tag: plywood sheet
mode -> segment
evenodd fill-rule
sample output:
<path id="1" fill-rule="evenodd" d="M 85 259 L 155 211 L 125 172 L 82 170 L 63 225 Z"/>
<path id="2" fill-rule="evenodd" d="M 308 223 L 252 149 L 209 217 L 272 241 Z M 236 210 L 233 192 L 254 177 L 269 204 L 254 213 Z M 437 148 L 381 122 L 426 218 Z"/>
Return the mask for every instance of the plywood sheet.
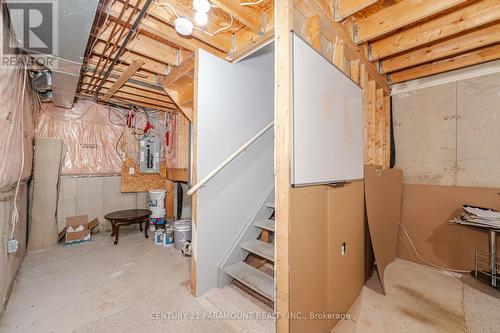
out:
<path id="1" fill-rule="evenodd" d="M 400 218 L 403 183 L 403 172 L 398 169 L 382 169 L 372 166 L 367 166 L 365 169 L 365 195 L 368 224 L 377 266 L 377 270 L 384 290 L 384 272 L 387 266 L 395 260 Z"/>
<path id="2" fill-rule="evenodd" d="M 474 269 L 474 249 L 488 250 L 488 236 L 486 232 L 469 227 L 447 223 L 449 215 L 457 208 L 465 204 L 487 207 L 500 210 L 500 201 L 498 195 L 500 188 L 484 188 L 411 184 L 405 184 L 404 186 L 401 216 L 401 223 L 405 226 L 421 257 L 435 264 L 454 269 L 469 270 Z M 397 252 L 398 257 L 421 263 L 416 257 L 407 239 L 400 233 Z M 498 244 L 498 251 L 500 251 L 500 244 Z"/>

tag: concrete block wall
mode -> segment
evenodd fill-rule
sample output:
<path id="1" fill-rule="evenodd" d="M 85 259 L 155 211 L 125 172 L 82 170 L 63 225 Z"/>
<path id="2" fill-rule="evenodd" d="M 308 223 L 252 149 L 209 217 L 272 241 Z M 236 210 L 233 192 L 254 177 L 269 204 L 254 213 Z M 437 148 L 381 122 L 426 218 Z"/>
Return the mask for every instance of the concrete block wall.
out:
<path id="1" fill-rule="evenodd" d="M 120 175 L 111 175 L 109 176 L 62 176 L 60 179 L 60 184 L 57 217 L 59 230 L 63 229 L 65 225 L 66 217 L 78 215 L 88 215 L 90 219 L 97 218 L 101 221 L 97 231 L 110 231 L 110 224 L 104 219 L 104 215 L 113 211 L 124 209 L 147 208 L 147 195 L 145 192 L 137 193 L 120 193 Z"/>

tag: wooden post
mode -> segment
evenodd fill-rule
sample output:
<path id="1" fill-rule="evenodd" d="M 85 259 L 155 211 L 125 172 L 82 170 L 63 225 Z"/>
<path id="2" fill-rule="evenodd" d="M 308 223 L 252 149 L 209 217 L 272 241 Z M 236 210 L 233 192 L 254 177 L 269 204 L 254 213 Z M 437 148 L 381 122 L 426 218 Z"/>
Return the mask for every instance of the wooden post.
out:
<path id="1" fill-rule="evenodd" d="M 292 71 L 292 12 L 293 4 L 292 0 L 277 0 L 275 7 L 276 11 L 275 44 L 275 64 L 276 68 L 275 77 L 275 149 L 275 201 L 276 213 L 275 218 L 276 228 L 275 239 L 276 257 L 275 261 L 276 295 L 275 309 L 279 315 L 276 321 L 276 333 L 288 333 L 290 329 L 290 323 L 286 315 L 290 312 L 289 295 L 290 282 L 289 277 L 289 257 L 290 223 L 291 157 L 291 135 Z"/>

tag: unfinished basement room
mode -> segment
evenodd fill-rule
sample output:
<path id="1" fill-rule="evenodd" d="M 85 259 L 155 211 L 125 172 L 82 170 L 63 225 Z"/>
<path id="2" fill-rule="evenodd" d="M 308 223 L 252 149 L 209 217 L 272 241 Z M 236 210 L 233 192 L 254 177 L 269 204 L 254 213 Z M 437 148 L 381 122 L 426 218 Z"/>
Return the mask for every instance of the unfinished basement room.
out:
<path id="1" fill-rule="evenodd" d="M 105 333 L 109 332 L 268 333 L 493 333 L 500 332 L 500 137 L 500 0 L 1 0 L 0 121 L 0 333 Z"/>

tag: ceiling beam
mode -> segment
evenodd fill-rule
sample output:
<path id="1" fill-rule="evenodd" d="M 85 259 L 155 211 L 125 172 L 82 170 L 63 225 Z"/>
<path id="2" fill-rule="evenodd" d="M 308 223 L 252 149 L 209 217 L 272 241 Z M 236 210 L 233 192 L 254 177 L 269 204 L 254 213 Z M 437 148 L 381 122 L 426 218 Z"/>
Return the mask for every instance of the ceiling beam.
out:
<path id="1" fill-rule="evenodd" d="M 132 62 L 132 63 L 128 68 L 112 85 L 106 92 L 102 98 L 103 102 L 108 102 L 111 97 L 112 96 L 137 72 L 140 67 L 144 65 L 144 61 L 140 60 L 136 60 Z"/>
<path id="2" fill-rule="evenodd" d="M 379 0 L 334 0 L 334 16 L 336 21 L 340 21 L 371 5 L 376 3 Z"/>
<path id="3" fill-rule="evenodd" d="M 394 84 L 428 76 L 462 68 L 495 60 L 500 59 L 500 44 L 490 46 L 454 57 L 412 68 L 390 74 L 389 76 L 390 82 Z"/>
<path id="4" fill-rule="evenodd" d="M 431 16 L 458 5 L 466 2 L 468 0 L 421 0 L 417 1 L 413 0 L 404 0 L 394 5 L 385 8 L 355 23 L 354 28 L 354 41 L 358 44 L 377 38 L 403 27 L 407 26 L 430 17 Z"/>
<path id="5" fill-rule="evenodd" d="M 495 24 L 483 29 L 472 31 L 459 36 L 441 41 L 422 48 L 417 49 L 385 60 L 380 63 L 380 70 L 384 73 L 389 73 L 393 72 L 417 65 L 441 59 L 482 47 L 500 42 L 500 24 Z"/>
<path id="6" fill-rule="evenodd" d="M 175 17 L 169 7 L 164 7 L 159 4 L 151 8 L 148 16 L 144 18 L 140 27 L 142 32 L 151 36 L 156 36 L 163 40 L 167 40 L 180 46 L 190 51 L 194 51 L 200 48 L 204 49 L 211 53 L 223 58 L 230 49 L 231 45 L 231 34 L 227 32 L 222 32 L 213 36 L 202 31 L 198 30 L 193 30 L 193 34 L 191 38 L 181 36 L 175 31 L 174 24 Z M 107 15 L 109 14 L 112 19 L 117 20 L 122 7 L 125 6 L 121 0 L 115 2 L 112 8 L 102 11 Z M 173 1 L 168 2 L 175 7 L 178 15 L 187 17 L 194 20 L 194 12 Z M 120 20 L 121 24 L 125 24 L 130 13 L 137 0 L 129 0 L 129 8 L 124 16 Z M 205 28 L 209 31 L 214 31 L 218 29 L 218 26 L 209 22 Z"/>
<path id="7" fill-rule="evenodd" d="M 435 18 L 395 33 L 390 35 L 385 38 L 370 43 L 369 50 L 369 55 L 371 61 L 387 57 L 449 37 L 484 25 L 500 19 L 500 1 L 496 0 L 483 0 L 474 2 L 450 12 L 441 15 Z"/>
<path id="8" fill-rule="evenodd" d="M 231 15 L 236 19 L 257 33 L 262 32 L 263 26 L 262 11 L 257 7 L 241 6 L 240 1 L 236 0 L 211 0 L 211 3 L 219 7 L 224 11 Z"/>
<path id="9" fill-rule="evenodd" d="M 179 78 L 187 73 L 192 71 L 194 67 L 194 57 L 191 58 L 185 61 L 179 66 L 175 67 L 171 67 L 171 68 L 167 75 L 162 78 L 159 79 L 159 85 L 160 83 L 163 87 L 167 88 Z"/>

